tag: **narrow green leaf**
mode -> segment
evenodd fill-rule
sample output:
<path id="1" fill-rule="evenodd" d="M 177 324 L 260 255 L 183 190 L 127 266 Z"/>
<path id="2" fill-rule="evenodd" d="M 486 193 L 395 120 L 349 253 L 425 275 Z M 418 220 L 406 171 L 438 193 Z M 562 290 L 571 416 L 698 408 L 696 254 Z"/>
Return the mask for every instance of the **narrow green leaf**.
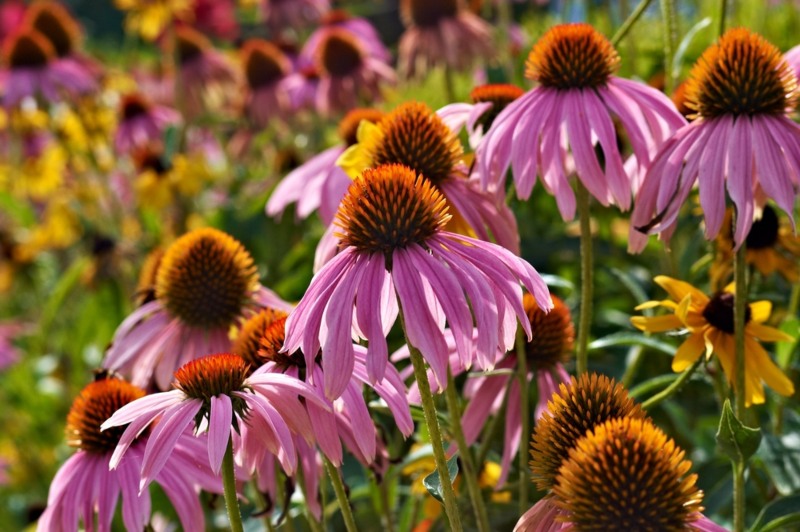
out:
<path id="1" fill-rule="evenodd" d="M 762 509 L 751 528 L 751 532 L 765 532 L 775 530 L 788 530 L 787 525 L 800 523 L 800 494 L 788 496 L 771 502 Z"/>
<path id="2" fill-rule="evenodd" d="M 719 428 L 716 436 L 716 440 L 723 453 L 727 456 L 735 463 L 743 463 L 758 450 L 762 437 L 760 429 L 745 426 L 735 415 L 731 407 L 729 400 L 726 400 L 720 420 Z"/>
<path id="3" fill-rule="evenodd" d="M 439 501 L 443 503 L 443 490 L 438 471 L 435 470 L 424 478 L 423 483 L 430 494 Z M 454 482 L 457 476 L 459 469 L 458 470 L 457 456 L 454 456 L 447 461 L 448 473 L 452 484 Z"/>
<path id="4" fill-rule="evenodd" d="M 656 350 L 664 353 L 668 355 L 673 356 L 676 350 L 675 346 L 671 344 L 639 333 L 629 332 L 620 332 L 611 334 L 595 340 L 589 344 L 589 350 L 595 350 L 604 349 L 609 347 L 638 345 Z"/>
<path id="5" fill-rule="evenodd" d="M 779 327 L 781 331 L 791 336 L 795 339 L 793 342 L 776 342 L 775 347 L 776 363 L 782 368 L 786 368 L 790 361 L 792 354 L 797 347 L 800 340 L 800 318 L 795 315 L 791 315 L 784 320 Z"/>

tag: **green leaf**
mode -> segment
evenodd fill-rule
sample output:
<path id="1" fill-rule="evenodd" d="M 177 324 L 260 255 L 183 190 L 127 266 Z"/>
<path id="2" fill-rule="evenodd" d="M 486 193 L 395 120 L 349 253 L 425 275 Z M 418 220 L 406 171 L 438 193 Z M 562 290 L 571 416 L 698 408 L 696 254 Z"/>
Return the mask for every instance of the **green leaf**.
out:
<path id="1" fill-rule="evenodd" d="M 798 346 L 798 340 L 800 340 L 800 318 L 795 315 L 789 315 L 782 323 L 778 329 L 796 339 L 792 342 L 777 342 L 775 345 L 776 362 L 780 367 L 785 369 L 789 363 L 793 352 Z"/>
<path id="2" fill-rule="evenodd" d="M 435 470 L 425 477 L 423 482 L 426 488 L 431 495 L 439 501 L 443 503 L 443 490 L 438 472 Z M 454 456 L 447 461 L 448 473 L 452 484 L 455 480 L 458 473 L 458 469 L 457 456 Z"/>
<path id="3" fill-rule="evenodd" d="M 180 138 L 180 129 L 175 125 L 167 127 L 164 133 L 164 149 L 163 156 L 165 161 L 170 162 L 178 150 Z"/>
<path id="4" fill-rule="evenodd" d="M 718 431 L 716 435 L 716 440 L 723 453 L 727 455 L 734 463 L 743 463 L 758 450 L 762 437 L 760 429 L 745 426 L 735 415 L 731 407 L 729 399 L 725 401 Z"/>
<path id="5" fill-rule="evenodd" d="M 628 346 L 637 345 L 650 348 L 664 353 L 668 355 L 673 356 L 676 350 L 675 346 L 671 344 L 639 333 L 629 332 L 620 332 L 611 334 L 593 341 L 588 346 L 589 350 L 596 350 L 619 346 Z"/>
<path id="6" fill-rule="evenodd" d="M 800 523 L 800 493 L 773 501 L 764 507 L 756 519 L 751 529 L 751 532 L 764 532 L 776 530 L 786 530 L 790 529 L 787 525 Z"/>
<path id="7" fill-rule="evenodd" d="M 779 493 L 786 496 L 800 490 L 800 440 L 795 433 L 788 433 L 782 437 L 767 435 L 764 439 L 764 444 L 760 447 L 758 455 Z"/>

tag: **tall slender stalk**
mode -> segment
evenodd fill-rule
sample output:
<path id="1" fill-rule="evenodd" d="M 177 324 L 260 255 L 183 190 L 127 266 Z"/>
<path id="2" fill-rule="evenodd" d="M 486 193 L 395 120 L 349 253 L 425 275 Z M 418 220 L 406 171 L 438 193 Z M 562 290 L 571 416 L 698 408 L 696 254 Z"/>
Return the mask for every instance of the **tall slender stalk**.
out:
<path id="1" fill-rule="evenodd" d="M 342 514 L 347 532 L 357 532 L 357 528 L 348 497 L 347 496 L 344 484 L 341 478 L 339 470 L 332 464 L 328 458 L 323 455 L 323 458 L 326 470 L 331 480 Z"/>
<path id="2" fill-rule="evenodd" d="M 436 467 L 442 489 L 442 494 L 446 513 L 450 523 L 451 531 L 462 532 L 462 526 L 456 498 L 449 472 L 442 442 L 441 433 L 438 421 L 436 409 L 428 378 L 424 360 L 419 350 L 409 342 L 402 307 L 399 313 L 400 320 L 409 349 L 410 357 L 419 391 L 425 419 L 431 441 Z"/>
<path id="3" fill-rule="evenodd" d="M 223 490 L 230 527 L 232 532 L 243 532 L 242 519 L 238 502 L 234 465 L 232 445 L 232 439 L 230 436 L 223 459 L 222 468 Z"/>
<path id="4" fill-rule="evenodd" d="M 735 290 L 734 307 L 734 333 L 736 368 L 735 379 L 735 406 L 736 416 L 739 420 L 743 420 L 745 412 L 745 334 L 747 303 L 747 288 L 746 245 L 743 241 L 735 254 L 734 271 Z M 734 464 L 733 488 L 734 508 L 734 532 L 743 532 L 745 528 L 745 471 L 747 466 L 746 461 Z"/>
<path id="5" fill-rule="evenodd" d="M 616 46 L 629 32 L 649 6 L 652 0 L 641 0 L 635 9 L 613 36 L 611 39 L 611 44 Z"/>
<path id="6" fill-rule="evenodd" d="M 452 103 L 456 101 L 455 98 L 455 92 L 453 76 L 452 70 L 448 66 L 444 66 L 443 69 L 444 86 L 445 94 L 448 103 Z"/>
<path id="7" fill-rule="evenodd" d="M 654 406 L 664 401 L 676 393 L 684 383 L 688 380 L 703 361 L 703 356 L 701 356 L 674 381 L 670 385 L 660 392 L 654 395 L 642 403 L 641 405 L 644 410 L 648 410 Z"/>
<path id="8" fill-rule="evenodd" d="M 592 317 L 593 291 L 593 269 L 592 242 L 589 193 L 583 184 L 578 180 L 576 189 L 578 215 L 580 226 L 581 281 L 581 294 L 576 364 L 576 368 L 578 376 L 588 370 L 588 345 L 589 333 Z"/>
<path id="9" fill-rule="evenodd" d="M 518 461 L 520 477 L 519 482 L 519 506 L 520 516 L 528 510 L 528 492 L 530 481 L 526 449 L 531 436 L 530 421 L 529 388 L 526 352 L 526 340 L 524 332 L 520 326 L 517 331 L 516 341 L 517 375 L 520 397 L 521 432 L 518 456 Z"/>
<path id="10" fill-rule="evenodd" d="M 674 0 L 661 0 L 661 9 L 664 26 L 665 84 L 665 93 L 669 95 L 673 92 L 674 86 L 673 67 L 676 35 L 675 20 Z"/>
<path id="11" fill-rule="evenodd" d="M 306 501 L 311 497 L 315 496 L 315 494 L 307 493 L 304 475 L 302 466 L 297 466 L 296 473 L 297 484 L 300 488 Z M 306 514 L 306 518 L 312 531 L 313 532 L 325 532 L 321 525 L 312 514 L 308 504 L 306 504 L 305 512 Z"/>
<path id="12" fill-rule="evenodd" d="M 461 422 L 461 411 L 459 407 L 455 383 L 451 373 L 448 368 L 448 383 L 446 391 L 446 400 L 450 417 L 451 431 L 456 439 L 464 473 L 462 477 L 467 486 L 468 494 L 472 503 L 478 529 L 482 532 L 490 532 L 490 527 L 487 512 L 477 480 L 478 474 L 467 442 L 463 430 Z"/>
<path id="13" fill-rule="evenodd" d="M 727 14 L 727 8 L 728 0 L 720 0 L 720 5 L 718 27 L 718 35 L 721 36 L 725 31 L 726 22 Z"/>

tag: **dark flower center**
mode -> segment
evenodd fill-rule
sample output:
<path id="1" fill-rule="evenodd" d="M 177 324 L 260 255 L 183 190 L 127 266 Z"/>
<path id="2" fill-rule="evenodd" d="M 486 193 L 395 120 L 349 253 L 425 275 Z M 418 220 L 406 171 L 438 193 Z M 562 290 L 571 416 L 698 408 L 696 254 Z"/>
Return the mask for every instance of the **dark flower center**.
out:
<path id="1" fill-rule="evenodd" d="M 747 249 L 761 249 L 770 248 L 774 246 L 778 239 L 780 226 L 778 218 L 774 209 L 769 206 L 765 206 L 760 219 L 754 221 L 746 238 L 746 245 Z"/>
<path id="2" fill-rule="evenodd" d="M 357 134 L 358 128 L 362 120 L 374 123 L 378 123 L 385 114 L 377 109 L 363 108 L 350 110 L 339 123 L 338 131 L 339 135 L 348 147 L 357 143 Z"/>
<path id="3" fill-rule="evenodd" d="M 327 35 L 323 38 L 319 48 L 318 69 L 335 77 L 343 77 L 352 75 L 363 65 L 364 53 L 358 41 L 346 30 L 333 28 L 328 31 Z"/>
<path id="4" fill-rule="evenodd" d="M 215 229 L 207 228 L 193 231 L 180 238 L 168 248 L 158 269 L 156 285 L 157 298 L 163 302 L 169 313 L 190 326 L 203 329 L 227 328 L 239 318 L 258 282 L 257 271 L 252 258 L 243 245 L 227 234 Z"/>
<path id="5" fill-rule="evenodd" d="M 176 30 L 176 47 L 178 63 L 183 65 L 201 56 L 207 50 L 211 48 L 211 44 L 206 37 L 194 30 L 183 25 Z"/>
<path id="6" fill-rule="evenodd" d="M 246 42 L 242 50 L 245 75 L 248 85 L 253 89 L 269 86 L 282 79 L 288 72 L 290 68 L 289 61 L 285 54 L 274 44 L 260 39 L 254 39 Z"/>
<path id="7" fill-rule="evenodd" d="M 40 32 L 33 30 L 29 30 L 18 34 L 9 38 L 5 48 L 5 52 L 6 62 L 10 68 L 42 68 L 48 65 L 51 59 L 55 57 L 55 52 L 51 43 Z"/>
<path id="8" fill-rule="evenodd" d="M 116 447 L 127 426 L 114 427 L 101 432 L 100 426 L 121 407 L 135 400 L 145 396 L 145 391 L 123 380 L 108 375 L 87 385 L 75 399 L 69 412 L 66 425 L 66 438 L 69 445 L 90 453 L 101 454 L 112 452 Z"/>
<path id="9" fill-rule="evenodd" d="M 715 328 L 723 332 L 734 335 L 735 325 L 734 315 L 735 299 L 734 294 L 727 292 L 720 292 L 711 298 L 702 313 L 705 320 Z M 751 318 L 751 310 L 747 304 L 745 314 L 745 323 L 749 322 Z"/>
<path id="10" fill-rule="evenodd" d="M 441 20 L 456 17 L 459 11 L 459 4 L 458 0 L 403 0 L 401 4 L 401 12 L 406 25 L 414 25 L 422 27 L 426 27 L 437 26 Z"/>
<path id="11" fill-rule="evenodd" d="M 512 102 L 524 94 L 524 90 L 514 85 L 508 84 L 490 84 L 476 87 L 471 91 L 470 96 L 472 103 L 491 102 L 492 106 L 485 112 L 481 116 L 478 122 L 483 128 L 484 132 L 488 131 L 497 116 Z"/>
<path id="12" fill-rule="evenodd" d="M 131 94 L 126 96 L 122 99 L 121 106 L 121 112 L 122 120 L 125 121 L 133 119 L 140 116 L 147 115 L 150 107 L 148 103 L 143 96 L 136 94 Z"/>
<path id="13" fill-rule="evenodd" d="M 243 391 L 244 382 L 249 372 L 248 364 L 238 355 L 226 353 L 205 356 L 192 361 L 180 367 L 175 373 L 175 386 L 191 398 L 200 399 L 207 403 L 213 397 L 223 395 L 230 395 L 235 391 Z"/>
<path id="14" fill-rule="evenodd" d="M 75 50 L 79 34 L 79 30 L 75 21 L 62 5 L 53 2 L 33 3 L 28 13 L 28 17 L 31 26 L 40 32 L 51 42 L 58 57 L 67 57 Z"/>
<path id="15" fill-rule="evenodd" d="M 569 309 L 563 301 L 556 296 L 551 296 L 555 307 L 548 313 L 542 311 L 531 294 L 526 293 L 523 298 L 523 306 L 530 321 L 533 333 L 532 341 L 526 343 L 526 351 L 529 367 L 542 371 L 549 371 L 558 364 L 566 361 L 569 357 L 573 348 L 574 340 L 574 328 Z"/>
<path id="16" fill-rule="evenodd" d="M 742 28 L 727 31 L 717 43 L 708 48 L 693 67 L 687 89 L 687 106 L 701 116 L 708 118 L 730 115 L 782 114 L 796 105 L 797 81 L 792 70 L 778 49 L 759 35 Z"/>
<path id="17" fill-rule="evenodd" d="M 619 67 L 619 57 L 613 45 L 601 34 L 590 25 L 583 23 L 553 25 L 531 49 L 526 66 L 526 77 L 539 82 L 542 86 L 560 89 L 591 88 L 603 86 Z"/>
<path id="18" fill-rule="evenodd" d="M 285 334 L 284 330 L 287 314 L 279 310 L 265 308 L 245 322 L 230 351 L 238 355 L 254 370 L 269 361 L 274 361 L 283 367 L 291 365 L 305 365 L 302 355 L 299 351 L 292 355 L 286 355 L 279 352 L 283 345 Z"/>
<path id="19" fill-rule="evenodd" d="M 413 244 L 422 244 L 440 230 L 450 218 L 444 197 L 430 182 L 407 167 L 397 164 L 390 164 L 367 170 L 351 184 L 337 212 L 335 223 L 344 230 L 340 236 L 344 245 L 354 247 L 361 252 L 385 254 L 390 268 L 390 259 L 393 252 Z"/>

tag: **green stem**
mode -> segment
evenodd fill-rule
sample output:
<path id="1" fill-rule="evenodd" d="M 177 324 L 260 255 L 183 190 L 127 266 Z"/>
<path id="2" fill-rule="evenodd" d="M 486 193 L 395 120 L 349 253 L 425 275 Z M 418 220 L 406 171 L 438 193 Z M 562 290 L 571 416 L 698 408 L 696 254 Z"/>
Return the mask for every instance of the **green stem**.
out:
<path id="1" fill-rule="evenodd" d="M 462 477 L 467 486 L 468 494 L 472 503 L 478 530 L 482 532 L 488 532 L 490 528 L 487 511 L 477 481 L 478 475 L 472 457 L 470 449 L 463 432 L 461 421 L 461 412 L 458 402 L 457 392 L 452 374 L 448 368 L 448 383 L 445 395 L 450 417 L 450 427 L 457 443 L 464 473 Z"/>
<path id="2" fill-rule="evenodd" d="M 747 272 L 745 259 L 746 251 L 746 244 L 742 243 L 735 255 L 734 270 L 735 291 L 734 324 L 735 356 L 736 363 L 735 382 L 735 392 L 736 396 L 735 407 L 736 416 L 742 421 L 745 410 L 745 332 L 747 305 L 747 282 L 746 278 Z"/>
<path id="3" fill-rule="evenodd" d="M 435 462 L 441 485 L 445 509 L 452 531 L 463 532 L 456 497 L 450 477 L 445 454 L 435 405 L 423 358 L 419 350 L 408 341 L 408 336 L 402 309 L 400 309 L 399 315 L 404 333 L 409 347 L 410 357 L 420 394 L 421 401 L 434 455 Z"/>
<path id="4" fill-rule="evenodd" d="M 395 528 L 392 513 L 392 505 L 390 504 L 389 493 L 389 483 L 385 477 L 382 482 L 375 481 L 379 494 L 384 520 L 383 526 L 385 532 L 394 532 Z"/>
<path id="5" fill-rule="evenodd" d="M 661 8 L 664 25 L 665 82 L 665 92 L 667 95 L 672 94 L 674 88 L 673 67 L 676 34 L 675 21 L 675 13 L 673 0 L 661 0 Z"/>
<path id="6" fill-rule="evenodd" d="M 526 349 L 526 336 L 521 326 L 517 331 L 516 343 L 517 373 L 518 384 L 520 389 L 520 401 L 521 431 L 518 457 L 519 475 L 519 510 L 521 516 L 529 509 L 528 500 L 528 489 L 530 484 L 528 463 L 526 450 L 531 436 L 530 421 L 529 388 Z"/>
<path id="7" fill-rule="evenodd" d="M 501 407 L 494 415 L 488 427 L 483 432 L 482 438 L 483 440 L 478 453 L 478 457 L 476 463 L 481 469 L 486 461 L 491 443 L 499 431 L 501 426 L 501 422 L 505 417 L 505 410 L 507 407 L 507 399 L 510 388 L 510 386 L 506 386 Z"/>
<path id="8" fill-rule="evenodd" d="M 688 380 L 703 361 L 703 357 L 702 355 L 674 381 L 670 385 L 660 392 L 654 395 L 642 403 L 641 405 L 644 410 L 648 410 L 658 404 L 669 398 L 676 393 L 687 380 Z"/>
<path id="9" fill-rule="evenodd" d="M 578 180 L 576 189 L 578 215 L 580 226 L 581 281 L 581 295 L 576 364 L 577 376 L 579 376 L 588 370 L 588 346 L 589 332 L 592 316 L 593 286 L 593 271 L 592 242 L 589 194 L 584 185 Z"/>
<path id="10" fill-rule="evenodd" d="M 720 6 L 718 26 L 718 35 L 720 36 L 724 35 L 726 22 L 727 14 L 727 8 L 728 0 L 720 0 Z"/>
<path id="11" fill-rule="evenodd" d="M 637 345 L 632 348 L 628 357 L 627 367 L 620 380 L 623 385 L 624 385 L 629 391 L 644 359 L 643 354 L 643 349 L 641 345 Z"/>
<path id="12" fill-rule="evenodd" d="M 455 103 L 455 93 L 453 76 L 452 71 L 449 67 L 445 66 L 443 69 L 444 84 L 445 96 L 447 100 L 447 103 Z"/>
<path id="13" fill-rule="evenodd" d="M 746 464 L 743 462 L 739 463 L 733 463 L 733 493 L 734 505 L 733 528 L 734 532 L 744 532 L 745 528 L 744 520 L 745 506 L 745 474 Z"/>
<path id="14" fill-rule="evenodd" d="M 230 436 L 228 443 L 223 459 L 222 468 L 222 475 L 224 495 L 230 526 L 232 532 L 243 532 L 242 519 L 238 502 L 234 465 L 232 443 L 232 439 Z"/>
<path id="15" fill-rule="evenodd" d="M 641 0 L 635 9 L 625 21 L 618 31 L 614 35 L 611 40 L 611 44 L 616 46 L 629 32 L 649 6 L 652 0 Z"/>
<path id="16" fill-rule="evenodd" d="M 312 498 L 316 494 L 311 494 L 306 491 L 303 468 L 298 465 L 296 472 L 297 485 L 299 485 L 304 497 L 307 502 L 311 496 Z M 313 532 L 324 532 L 324 531 L 321 525 L 312 514 L 307 503 L 306 506 L 306 518 L 312 531 Z"/>
<path id="17" fill-rule="evenodd" d="M 329 461 L 327 457 L 323 456 L 324 463 L 335 492 L 345 524 L 347 532 L 356 532 L 358 529 L 356 525 L 348 497 L 347 496 L 344 484 L 340 476 L 339 470 Z"/>

